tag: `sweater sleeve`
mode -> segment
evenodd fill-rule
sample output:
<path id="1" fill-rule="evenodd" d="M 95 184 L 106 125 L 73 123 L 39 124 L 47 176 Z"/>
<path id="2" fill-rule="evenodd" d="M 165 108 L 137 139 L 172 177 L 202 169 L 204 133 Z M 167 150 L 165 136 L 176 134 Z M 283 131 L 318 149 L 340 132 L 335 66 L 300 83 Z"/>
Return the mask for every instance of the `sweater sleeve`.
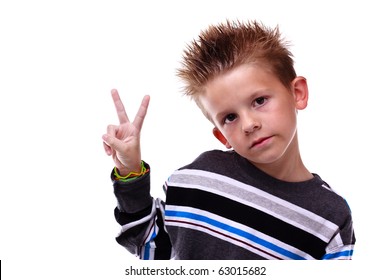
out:
<path id="1" fill-rule="evenodd" d="M 350 212 L 347 212 L 350 214 L 345 217 L 344 223 L 340 225 L 338 230 L 330 241 L 326 249 L 326 253 L 323 257 L 323 259 L 328 260 L 351 260 L 354 251 L 354 247 L 356 240 L 354 231 L 353 226 L 352 216 Z"/>
<path id="2" fill-rule="evenodd" d="M 115 219 L 121 226 L 121 231 L 116 238 L 117 242 L 124 247 L 131 253 L 141 259 L 169 259 L 171 255 L 171 245 L 169 237 L 165 230 L 164 223 L 164 203 L 159 199 L 153 199 L 150 194 L 150 174 L 148 173 L 130 182 L 125 182 L 114 180 L 114 176 L 112 171 L 111 176 L 114 188 L 114 194 L 117 200 L 117 206 L 114 211 Z"/>

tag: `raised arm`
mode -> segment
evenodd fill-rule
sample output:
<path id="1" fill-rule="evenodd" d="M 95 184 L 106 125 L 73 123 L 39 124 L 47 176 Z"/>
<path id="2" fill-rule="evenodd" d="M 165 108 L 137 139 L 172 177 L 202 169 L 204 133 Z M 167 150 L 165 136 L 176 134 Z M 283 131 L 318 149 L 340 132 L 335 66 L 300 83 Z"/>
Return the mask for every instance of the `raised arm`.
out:
<path id="1" fill-rule="evenodd" d="M 141 159 L 140 136 L 142 127 L 147 111 L 149 104 L 150 98 L 147 94 L 144 98 L 132 123 L 130 122 L 123 104 L 117 90 L 113 89 L 111 92 L 113 100 L 119 120 L 119 125 L 109 125 L 107 128 L 107 133 L 102 136 L 105 152 L 113 158 L 116 167 L 122 176 L 126 175 L 131 172 L 140 172 L 141 168 Z"/>

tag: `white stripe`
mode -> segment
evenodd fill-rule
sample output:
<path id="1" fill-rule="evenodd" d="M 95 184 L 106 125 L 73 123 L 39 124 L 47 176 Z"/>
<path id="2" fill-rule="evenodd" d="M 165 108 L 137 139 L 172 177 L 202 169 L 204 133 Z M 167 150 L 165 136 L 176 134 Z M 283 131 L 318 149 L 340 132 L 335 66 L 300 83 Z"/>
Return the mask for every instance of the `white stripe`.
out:
<path id="1" fill-rule="evenodd" d="M 263 257 L 267 259 L 278 259 L 271 255 L 265 253 L 267 252 L 261 252 L 263 251 L 256 250 L 252 247 L 245 244 L 236 240 L 227 238 L 224 236 L 215 232 L 202 227 L 196 227 L 195 225 L 179 223 L 177 222 L 169 222 L 168 225 L 176 227 L 188 228 L 206 233 L 215 237 L 221 239 L 252 252 Z M 209 224 L 208 227 L 210 227 Z M 248 240 L 247 243 L 249 243 Z M 276 255 L 276 253 L 273 254 Z"/>
<path id="2" fill-rule="evenodd" d="M 151 220 L 152 222 L 154 215 L 155 217 L 156 211 L 155 203 L 153 200 L 153 204 L 151 213 L 148 215 L 139 220 L 126 224 L 121 227 L 121 231 L 122 233 L 128 230 L 129 229 L 134 227 L 138 225 Z"/>
<path id="3" fill-rule="evenodd" d="M 331 253 L 332 248 L 338 248 L 344 246 L 344 244 L 341 237 L 340 233 L 338 233 L 329 243 L 327 247 L 327 253 Z M 328 249 L 329 248 L 331 249 Z"/>

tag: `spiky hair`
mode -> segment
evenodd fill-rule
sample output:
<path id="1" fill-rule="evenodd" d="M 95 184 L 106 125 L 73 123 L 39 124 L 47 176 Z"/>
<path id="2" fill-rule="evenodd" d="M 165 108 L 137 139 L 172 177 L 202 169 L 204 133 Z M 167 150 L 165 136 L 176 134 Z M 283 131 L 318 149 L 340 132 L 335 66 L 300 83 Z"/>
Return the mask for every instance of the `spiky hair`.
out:
<path id="1" fill-rule="evenodd" d="M 201 32 L 197 40 L 193 40 L 184 51 L 181 67 L 177 71 L 178 77 L 182 79 L 184 83 L 184 94 L 188 95 L 197 101 L 198 97 L 202 92 L 206 83 L 218 75 L 230 70 L 237 66 L 248 63 L 253 63 L 267 69 L 276 75 L 279 79 L 286 87 L 290 87 L 290 83 L 296 76 L 292 54 L 288 48 L 288 43 L 282 39 L 278 27 L 272 29 L 265 26 L 261 23 L 254 21 L 243 22 L 226 20 L 227 22 L 209 26 L 206 30 Z"/>

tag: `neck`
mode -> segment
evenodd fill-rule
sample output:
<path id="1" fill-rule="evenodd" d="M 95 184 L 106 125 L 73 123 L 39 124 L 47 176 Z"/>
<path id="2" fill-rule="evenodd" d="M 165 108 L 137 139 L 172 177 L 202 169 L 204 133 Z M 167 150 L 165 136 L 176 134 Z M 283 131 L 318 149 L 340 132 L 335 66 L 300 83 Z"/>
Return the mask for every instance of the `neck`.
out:
<path id="1" fill-rule="evenodd" d="M 299 149 L 298 144 L 297 136 L 296 134 L 293 140 L 288 148 L 282 157 L 275 162 L 269 164 L 265 164 L 261 165 L 255 164 L 261 170 L 271 176 L 277 179 L 288 182 L 300 182 L 309 180 L 313 178 L 313 176 L 305 166 L 301 158 Z"/>
<path id="2" fill-rule="evenodd" d="M 302 158 L 297 158 L 295 162 L 291 161 L 288 165 L 277 166 L 277 164 L 274 165 L 261 168 L 264 172 L 277 179 L 288 182 L 300 182 L 309 180 L 313 178 L 313 176 L 309 171 L 304 165 L 301 159 Z"/>

